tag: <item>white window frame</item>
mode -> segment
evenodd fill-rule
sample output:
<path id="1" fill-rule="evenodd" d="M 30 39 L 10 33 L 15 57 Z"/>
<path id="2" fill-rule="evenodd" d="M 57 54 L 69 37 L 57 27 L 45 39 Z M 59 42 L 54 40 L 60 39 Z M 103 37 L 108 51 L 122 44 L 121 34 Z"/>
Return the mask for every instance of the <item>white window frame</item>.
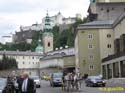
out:
<path id="1" fill-rule="evenodd" d="M 94 54 L 89 54 L 88 59 L 92 61 L 94 60 Z"/>
<path id="2" fill-rule="evenodd" d="M 88 38 L 89 40 L 93 40 L 93 34 L 88 34 Z"/>
<path id="3" fill-rule="evenodd" d="M 89 65 L 89 70 L 94 70 L 94 65 Z"/>
<path id="4" fill-rule="evenodd" d="M 93 49 L 94 45 L 93 47 L 93 44 L 88 44 L 88 49 Z"/>

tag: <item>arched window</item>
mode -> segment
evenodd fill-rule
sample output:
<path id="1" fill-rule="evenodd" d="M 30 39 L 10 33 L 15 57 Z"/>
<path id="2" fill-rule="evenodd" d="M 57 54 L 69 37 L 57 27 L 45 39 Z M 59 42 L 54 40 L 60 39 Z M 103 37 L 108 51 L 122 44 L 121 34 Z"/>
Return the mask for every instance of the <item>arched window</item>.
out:
<path id="1" fill-rule="evenodd" d="M 50 42 L 48 42 L 48 47 L 50 47 Z"/>

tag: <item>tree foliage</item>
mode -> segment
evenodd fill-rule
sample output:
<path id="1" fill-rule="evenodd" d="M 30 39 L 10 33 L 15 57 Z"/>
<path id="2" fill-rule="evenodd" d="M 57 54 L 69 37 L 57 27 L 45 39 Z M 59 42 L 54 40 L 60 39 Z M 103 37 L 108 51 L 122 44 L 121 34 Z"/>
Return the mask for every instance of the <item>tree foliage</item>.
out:
<path id="1" fill-rule="evenodd" d="M 0 61 L 0 70 L 4 70 L 13 69 L 17 69 L 18 67 L 17 68 L 17 63 L 15 59 L 14 58 L 10 58 L 8 57 L 4 54 L 3 53 L 3 57 Z"/>
<path id="2" fill-rule="evenodd" d="M 76 22 L 75 23 L 70 25 L 69 29 L 66 29 L 60 33 L 59 28 L 58 26 L 53 27 L 53 30 L 52 31 L 54 35 L 54 48 L 65 47 L 67 45 L 70 47 L 74 47 L 74 45 L 75 33 L 77 26 L 78 28 L 78 25 L 86 22 L 87 21 L 85 17 L 83 20 L 79 19 L 76 18 Z"/>

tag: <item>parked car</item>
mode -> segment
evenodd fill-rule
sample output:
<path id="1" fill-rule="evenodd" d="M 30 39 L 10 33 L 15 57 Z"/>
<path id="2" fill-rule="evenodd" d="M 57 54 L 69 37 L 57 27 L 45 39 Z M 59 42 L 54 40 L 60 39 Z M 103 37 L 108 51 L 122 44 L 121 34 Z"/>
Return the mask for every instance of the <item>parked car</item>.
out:
<path id="1" fill-rule="evenodd" d="M 50 85 L 53 86 L 58 85 L 62 85 L 62 79 L 63 73 L 57 72 L 59 73 L 52 73 L 50 76 Z"/>
<path id="2" fill-rule="evenodd" d="M 7 79 L 5 78 L 0 78 L 0 93 L 5 93 L 6 90 L 7 92 Z"/>
<path id="3" fill-rule="evenodd" d="M 34 80 L 36 87 L 36 88 L 40 88 L 41 86 L 41 81 L 39 77 L 40 76 L 30 76 L 30 78 Z"/>
<path id="4" fill-rule="evenodd" d="M 86 86 L 94 87 L 95 86 L 100 86 L 105 87 L 105 81 L 101 78 L 98 76 L 89 76 L 85 81 Z"/>

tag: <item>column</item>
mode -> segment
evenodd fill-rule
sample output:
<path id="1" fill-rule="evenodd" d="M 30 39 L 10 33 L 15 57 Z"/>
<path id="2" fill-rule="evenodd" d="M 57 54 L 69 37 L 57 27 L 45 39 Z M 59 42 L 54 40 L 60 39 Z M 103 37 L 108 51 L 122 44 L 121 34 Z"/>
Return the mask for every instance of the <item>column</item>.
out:
<path id="1" fill-rule="evenodd" d="M 121 62 L 120 61 L 118 62 L 119 68 L 119 77 L 121 77 Z"/>
<path id="2" fill-rule="evenodd" d="M 114 78 L 114 72 L 113 67 L 113 63 L 111 63 L 112 74 L 112 78 Z"/>
<path id="3" fill-rule="evenodd" d="M 106 79 L 108 79 L 108 75 L 107 64 L 105 65 L 106 71 Z"/>

